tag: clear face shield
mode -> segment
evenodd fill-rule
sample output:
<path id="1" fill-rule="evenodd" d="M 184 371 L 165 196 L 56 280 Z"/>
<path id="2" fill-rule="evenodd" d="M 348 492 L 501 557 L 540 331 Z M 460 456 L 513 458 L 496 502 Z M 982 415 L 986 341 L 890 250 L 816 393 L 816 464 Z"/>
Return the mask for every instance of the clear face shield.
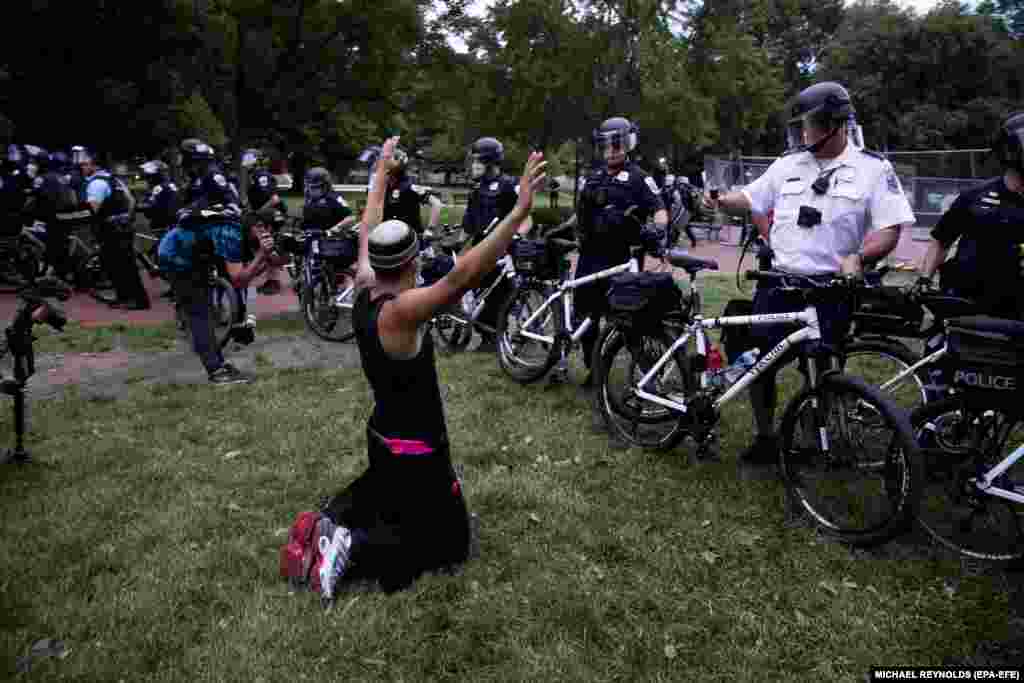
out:
<path id="1" fill-rule="evenodd" d="M 815 151 L 828 141 L 839 128 L 847 131 L 848 141 L 858 148 L 863 148 L 863 144 L 861 130 L 854 117 L 850 116 L 845 122 L 833 119 L 828 116 L 817 111 L 788 120 L 786 127 L 786 150 L 806 149 L 810 151 Z"/>
<path id="2" fill-rule="evenodd" d="M 621 166 L 625 161 L 627 150 L 627 143 L 626 136 L 621 131 L 599 132 L 595 140 L 595 153 L 598 158 L 603 159 L 608 166 L 613 168 Z"/>
<path id="3" fill-rule="evenodd" d="M 95 163 L 91 153 L 86 148 L 79 146 L 74 146 L 71 151 L 71 157 L 72 163 L 80 169 L 84 176 L 85 172 L 83 167 L 87 166 L 91 166 Z"/>
<path id="4" fill-rule="evenodd" d="M 480 155 L 469 152 L 466 157 L 465 164 L 466 172 L 472 180 L 478 180 L 486 174 L 487 168 L 486 164 L 481 160 Z"/>

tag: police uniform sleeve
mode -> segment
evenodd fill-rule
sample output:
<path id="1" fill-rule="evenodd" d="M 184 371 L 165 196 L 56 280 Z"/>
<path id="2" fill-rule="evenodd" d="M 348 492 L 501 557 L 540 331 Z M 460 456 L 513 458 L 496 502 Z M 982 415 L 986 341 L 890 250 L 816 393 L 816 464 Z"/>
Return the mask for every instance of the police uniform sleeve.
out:
<path id="1" fill-rule="evenodd" d="M 500 221 L 513 210 L 518 200 L 518 179 L 511 177 L 505 177 L 499 201 L 499 208 L 498 217 Z"/>
<path id="2" fill-rule="evenodd" d="M 412 184 L 410 187 L 417 201 L 421 205 L 427 205 L 433 193 L 426 188 L 418 185 Z"/>
<path id="3" fill-rule="evenodd" d="M 634 190 L 634 197 L 638 200 L 638 204 L 641 214 L 641 220 L 651 219 L 658 210 L 666 209 L 664 203 L 661 197 L 661 192 L 654 178 L 640 171 L 636 176 Z"/>
<path id="4" fill-rule="evenodd" d="M 964 232 L 969 223 L 970 217 L 967 208 L 971 200 L 969 196 L 961 194 L 954 201 L 948 210 L 942 215 L 930 234 L 944 249 L 948 249 Z"/>
<path id="5" fill-rule="evenodd" d="M 753 214 L 764 215 L 774 209 L 782 182 L 787 171 L 788 162 L 783 158 L 773 162 L 765 172 L 751 183 L 739 191 L 747 197 Z"/>
<path id="6" fill-rule="evenodd" d="M 890 162 L 885 159 L 882 170 L 874 184 L 867 202 L 870 218 L 869 231 L 882 229 L 897 225 L 912 225 L 915 221 L 915 217 L 901 186 L 898 178 Z"/>

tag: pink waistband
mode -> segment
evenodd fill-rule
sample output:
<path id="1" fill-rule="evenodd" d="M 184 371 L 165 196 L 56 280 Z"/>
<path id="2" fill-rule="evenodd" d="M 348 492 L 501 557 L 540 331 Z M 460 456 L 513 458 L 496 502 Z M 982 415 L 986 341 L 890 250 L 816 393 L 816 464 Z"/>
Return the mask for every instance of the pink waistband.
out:
<path id="1" fill-rule="evenodd" d="M 394 455 L 424 455 L 433 453 L 434 449 L 429 446 L 426 442 L 419 440 L 412 440 L 392 438 L 382 438 L 383 442 Z"/>

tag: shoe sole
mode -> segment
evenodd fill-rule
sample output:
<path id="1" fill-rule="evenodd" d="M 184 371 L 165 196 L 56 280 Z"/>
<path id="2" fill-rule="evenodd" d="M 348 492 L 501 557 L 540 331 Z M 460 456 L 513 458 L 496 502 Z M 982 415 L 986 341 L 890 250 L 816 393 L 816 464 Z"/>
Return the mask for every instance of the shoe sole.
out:
<path id="1" fill-rule="evenodd" d="M 244 384 L 251 383 L 252 380 L 248 379 L 233 379 L 235 380 L 218 381 L 210 380 L 211 384 L 218 386 L 224 386 L 238 384 Z"/>

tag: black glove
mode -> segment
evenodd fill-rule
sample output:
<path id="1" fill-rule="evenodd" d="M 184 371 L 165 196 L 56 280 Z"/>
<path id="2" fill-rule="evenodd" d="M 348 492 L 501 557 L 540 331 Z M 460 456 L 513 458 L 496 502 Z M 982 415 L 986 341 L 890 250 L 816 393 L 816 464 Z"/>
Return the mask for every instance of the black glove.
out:
<path id="1" fill-rule="evenodd" d="M 913 296 L 920 296 L 929 292 L 933 289 L 932 279 L 929 277 L 921 276 L 906 290 L 908 295 Z"/>

